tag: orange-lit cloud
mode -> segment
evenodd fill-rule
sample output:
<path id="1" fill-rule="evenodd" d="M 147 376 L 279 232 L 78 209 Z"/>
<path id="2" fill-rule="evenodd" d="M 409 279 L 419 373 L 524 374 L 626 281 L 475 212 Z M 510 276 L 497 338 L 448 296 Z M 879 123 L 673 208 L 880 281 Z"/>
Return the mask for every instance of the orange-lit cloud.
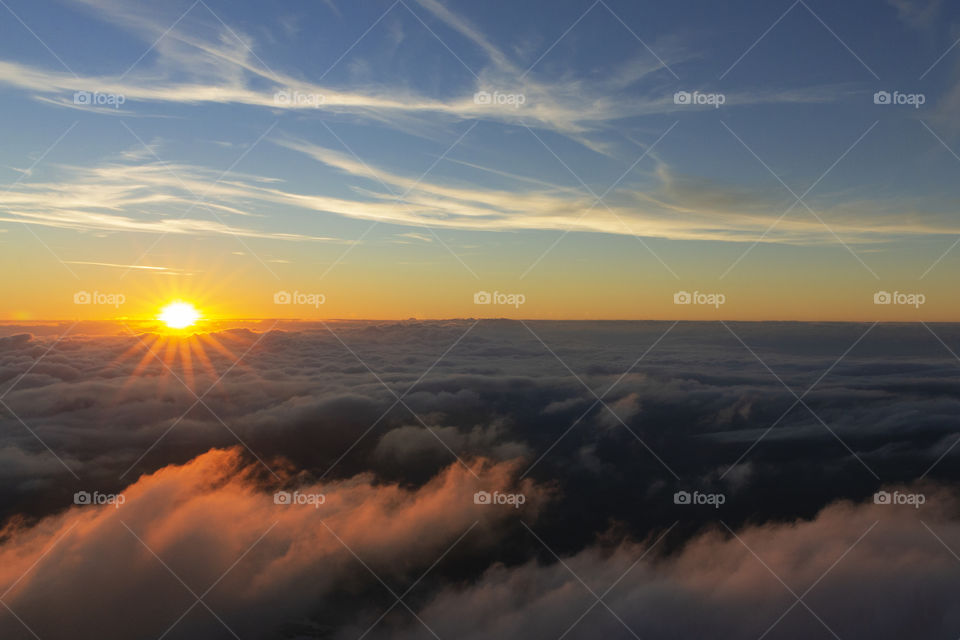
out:
<path id="1" fill-rule="evenodd" d="M 223 576 L 206 601 L 232 627 L 251 633 L 312 610 L 335 590 L 351 590 L 376 584 L 354 553 L 387 581 L 412 580 L 476 523 L 465 546 L 494 544 L 500 521 L 520 514 L 533 519 L 545 494 L 530 481 L 514 485 L 516 463 L 478 464 L 473 468 L 483 476 L 481 483 L 456 463 L 420 488 L 405 488 L 362 475 L 343 480 L 295 486 L 300 493 L 325 495 L 321 506 L 276 504 L 273 493 L 279 488 L 257 480 L 258 466 L 249 466 L 237 451 L 213 450 L 183 465 L 166 467 L 124 489 L 124 505 L 75 507 L 33 523 L 13 520 L 2 533 L 0 549 L 0 589 L 8 590 L 3 600 L 41 637 L 53 637 L 66 627 L 79 637 L 127 638 L 146 633 L 158 636 L 194 602 L 189 591 L 165 569 L 160 559 L 199 595 Z M 474 492 L 482 488 L 502 490 L 513 485 L 528 497 L 523 509 L 474 504 Z M 222 628 L 210 614 L 189 616 L 178 624 L 195 633 Z M 18 637 L 26 630 L 11 616 L 0 616 L 4 637 Z"/>
<path id="2" fill-rule="evenodd" d="M 809 637 L 871 638 L 894 640 L 907 634 L 925 638 L 953 637 L 960 625 L 953 595 L 960 586 L 960 565 L 951 549 L 960 549 L 960 526 L 954 518 L 957 501 L 950 491 L 932 490 L 922 515 L 910 507 L 839 502 L 828 507 L 811 520 L 746 527 L 733 535 L 720 525 L 694 538 L 675 554 L 664 556 L 664 546 L 653 547 L 659 533 L 640 544 L 628 541 L 611 547 L 595 546 L 547 565 L 532 561 L 518 567 L 494 566 L 475 585 L 451 587 L 418 612 L 439 637 L 533 639 L 617 637 L 717 637 L 753 640 L 769 631 L 768 637 L 797 639 Z M 371 637 L 413 639 L 426 632 L 413 622 L 403 635 L 377 628 Z M 343 633 L 342 638 L 362 631 L 362 624 Z M 603 597 L 603 605 L 589 591 Z"/>

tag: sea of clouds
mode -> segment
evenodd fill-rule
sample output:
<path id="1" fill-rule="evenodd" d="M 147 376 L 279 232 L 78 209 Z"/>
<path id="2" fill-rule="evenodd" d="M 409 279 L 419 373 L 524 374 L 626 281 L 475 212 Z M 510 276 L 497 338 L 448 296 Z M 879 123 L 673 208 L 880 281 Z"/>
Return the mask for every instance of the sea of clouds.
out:
<path id="1" fill-rule="evenodd" d="M 0 327 L 0 603 L 0 638 L 395 638 L 724 637 L 957 638 L 960 615 L 949 596 L 960 583 L 960 526 L 956 502 L 960 363 L 949 350 L 960 343 L 958 326 L 774 323 L 456 322 L 253 324 L 196 338 L 187 346 L 151 335 L 95 325 Z M 876 504 L 879 490 L 896 497 L 923 496 L 923 503 Z M 123 497 L 106 504 L 76 504 L 78 495 Z M 277 491 L 323 499 L 278 504 Z M 477 500 L 478 491 L 502 498 L 501 502 Z"/>

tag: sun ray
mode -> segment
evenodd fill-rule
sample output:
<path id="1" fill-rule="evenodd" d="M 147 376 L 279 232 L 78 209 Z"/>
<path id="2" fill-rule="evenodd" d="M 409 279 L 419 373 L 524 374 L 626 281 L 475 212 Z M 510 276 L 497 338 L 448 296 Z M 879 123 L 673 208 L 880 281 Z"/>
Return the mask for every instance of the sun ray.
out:
<path id="1" fill-rule="evenodd" d="M 130 337 L 136 341 L 123 349 L 113 363 L 115 367 L 131 368 L 128 382 L 119 390 L 124 393 L 137 380 L 152 380 L 161 395 L 173 390 L 170 383 L 173 378 L 194 393 L 198 392 L 197 386 L 211 383 L 231 367 L 249 373 L 253 371 L 242 359 L 241 355 L 250 345 L 250 336 L 243 333 L 217 332 L 214 324 L 191 303 L 181 298 L 169 299 L 169 302 L 160 307 L 152 322 L 147 324 L 145 333 L 137 333 L 127 326 Z"/>
<path id="2" fill-rule="evenodd" d="M 178 340 L 179 354 L 181 366 L 183 374 L 182 378 L 187 385 L 192 391 L 195 387 L 194 373 L 191 349 L 190 345 L 193 337 Z"/>
<path id="3" fill-rule="evenodd" d="M 240 361 L 239 362 L 240 356 L 232 351 L 221 343 L 218 339 L 211 334 L 205 334 L 200 337 L 202 341 L 227 359 L 229 364 L 235 364 L 235 366 L 249 371 L 249 369 L 246 364 Z"/>
<path id="4" fill-rule="evenodd" d="M 154 347 L 160 340 L 160 336 L 150 335 L 141 336 L 132 335 L 137 341 L 112 361 L 111 365 L 117 367 L 123 366 L 127 360 L 140 357 L 118 391 L 119 396 L 123 394 L 142 377 L 143 373 L 149 366 L 151 362 L 156 356 Z"/>

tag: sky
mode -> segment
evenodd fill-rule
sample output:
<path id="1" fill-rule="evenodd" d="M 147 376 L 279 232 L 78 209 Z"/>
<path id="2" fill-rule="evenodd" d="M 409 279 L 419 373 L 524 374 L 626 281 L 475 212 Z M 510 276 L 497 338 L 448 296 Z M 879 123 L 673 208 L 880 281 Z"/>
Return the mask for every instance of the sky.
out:
<path id="1" fill-rule="evenodd" d="M 960 305 L 955 285 L 960 259 L 960 7 L 945 0 L 640 1 L 636 0 L 287 0 L 275 3 L 216 0 L 0 0 L 0 638 L 15 640 L 230 640 L 729 638 L 740 640 L 956 638 L 960 635 L 960 491 Z"/>
<path id="2" fill-rule="evenodd" d="M 960 260 L 958 216 L 960 68 L 960 10 L 941 0 L 651 3 L 611 0 L 483 3 L 419 0 L 261 4 L 205 0 L 143 4 L 104 0 L 45 2 L 5 0 L 0 8 L 0 267 L 0 321 L 149 320 L 166 300 L 193 301 L 208 318 L 468 318 L 916 321 L 956 321 L 960 314 L 953 283 Z"/>

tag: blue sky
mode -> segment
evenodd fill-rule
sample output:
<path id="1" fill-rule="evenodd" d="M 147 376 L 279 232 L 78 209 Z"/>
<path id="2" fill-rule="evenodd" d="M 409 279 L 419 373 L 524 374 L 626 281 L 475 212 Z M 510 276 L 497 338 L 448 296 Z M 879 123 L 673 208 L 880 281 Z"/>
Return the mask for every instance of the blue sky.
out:
<path id="1" fill-rule="evenodd" d="M 565 316 L 571 303 L 556 298 L 567 283 L 601 291 L 626 270 L 669 289 L 730 277 L 729 287 L 802 286 L 797 279 L 808 274 L 804 298 L 828 287 L 837 298 L 891 283 L 945 286 L 957 258 L 947 251 L 960 233 L 956 212 L 960 49 L 958 11 L 945 2 L 625 2 L 475 3 L 450 1 L 262 3 L 172 2 L 159 6 L 103 1 L 33 3 L 5 0 L 0 23 L 0 98 L 4 102 L 0 175 L 7 187 L 0 199 L 0 237 L 16 267 L 37 278 L 114 284 L 134 267 L 152 266 L 177 279 L 225 279 L 224 273 L 247 272 L 255 287 L 339 277 L 331 286 L 387 298 L 397 285 L 370 286 L 371 278 L 421 283 L 403 295 L 417 301 L 432 274 L 449 292 L 489 281 L 535 290 L 544 316 Z M 430 300 L 390 306 L 398 314 L 463 315 L 463 307 Z M 22 288 L 4 292 L 18 313 L 36 317 L 52 313 Z M 677 91 L 723 96 L 721 106 L 676 104 Z M 922 96 L 922 105 L 874 103 L 877 91 Z M 639 316 L 640 310 L 613 305 L 607 316 Z M 744 317 L 761 317 L 754 299 L 742 309 Z"/>

